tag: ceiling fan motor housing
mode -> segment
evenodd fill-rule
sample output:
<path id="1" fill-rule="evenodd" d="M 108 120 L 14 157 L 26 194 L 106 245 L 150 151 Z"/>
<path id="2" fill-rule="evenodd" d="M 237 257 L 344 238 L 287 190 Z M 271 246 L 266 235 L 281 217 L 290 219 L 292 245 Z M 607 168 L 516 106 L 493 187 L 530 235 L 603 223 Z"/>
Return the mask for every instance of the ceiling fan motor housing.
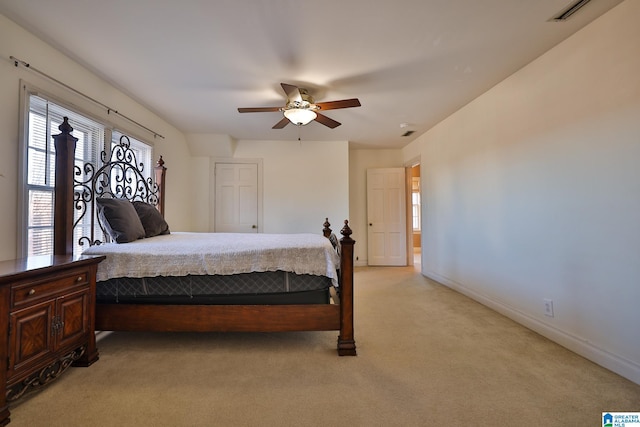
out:
<path id="1" fill-rule="evenodd" d="M 288 98 L 286 106 L 281 110 L 296 109 L 313 109 L 311 110 L 321 109 L 317 106 L 315 104 L 314 98 L 308 93 L 307 89 L 302 88 L 298 88 L 300 99 L 301 100 Z"/>

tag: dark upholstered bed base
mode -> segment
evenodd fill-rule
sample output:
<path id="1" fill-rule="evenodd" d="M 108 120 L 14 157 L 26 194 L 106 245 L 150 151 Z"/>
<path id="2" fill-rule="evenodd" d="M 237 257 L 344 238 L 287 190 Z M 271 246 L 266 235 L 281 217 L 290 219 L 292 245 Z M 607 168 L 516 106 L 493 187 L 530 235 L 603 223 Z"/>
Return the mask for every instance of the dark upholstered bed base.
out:
<path id="1" fill-rule="evenodd" d="M 330 301 L 330 293 L 328 289 L 282 293 L 246 294 L 210 295 L 197 295 L 193 296 L 175 295 L 150 295 L 128 296 L 124 295 L 114 296 L 101 296 L 97 297 L 97 303 L 102 304 L 150 304 L 193 305 L 235 305 L 246 304 L 251 305 L 274 304 L 328 304 Z"/>
<path id="2" fill-rule="evenodd" d="M 290 273 L 281 271 L 259 272 L 217 276 L 163 276 L 144 278 L 117 278 L 97 283 L 96 297 L 97 303 L 204 305 L 249 304 L 326 304 L 330 302 L 331 279 L 323 276 Z"/>

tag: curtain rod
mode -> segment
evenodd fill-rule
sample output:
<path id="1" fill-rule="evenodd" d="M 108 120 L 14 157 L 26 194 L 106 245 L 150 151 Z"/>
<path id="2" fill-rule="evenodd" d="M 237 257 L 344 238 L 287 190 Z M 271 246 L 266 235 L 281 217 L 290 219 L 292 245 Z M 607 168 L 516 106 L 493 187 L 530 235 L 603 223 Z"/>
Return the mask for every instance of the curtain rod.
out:
<path id="1" fill-rule="evenodd" d="M 28 63 L 13 56 L 9 58 L 14 61 L 14 65 L 17 67 L 21 65 L 54 82 L 106 109 L 108 114 L 113 113 L 142 128 L 151 133 L 156 137 L 165 138 L 164 136 L 156 132 L 134 120 L 112 108 L 81 92 L 37 69 L 33 67 Z"/>

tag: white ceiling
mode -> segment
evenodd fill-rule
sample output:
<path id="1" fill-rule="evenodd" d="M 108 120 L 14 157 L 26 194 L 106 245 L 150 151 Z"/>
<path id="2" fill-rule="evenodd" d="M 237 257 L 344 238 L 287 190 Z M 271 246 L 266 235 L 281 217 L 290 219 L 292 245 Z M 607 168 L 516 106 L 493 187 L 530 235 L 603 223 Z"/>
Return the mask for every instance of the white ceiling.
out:
<path id="1" fill-rule="evenodd" d="M 236 139 L 291 140 L 348 140 L 352 148 L 399 148 L 596 18 L 623 0 L 593 0 L 564 23 L 549 20 L 576 0 L 322 0 L 0 0 L 0 12 L 101 76 L 186 133 L 227 134 Z M 333 130 L 315 122 L 301 128 L 291 125 L 277 131 L 270 128 L 282 118 L 280 112 L 239 114 L 236 107 L 284 106 L 286 98 L 279 83 L 283 82 L 307 88 L 318 102 L 358 97 L 362 107 L 328 111 L 324 114 L 343 124 Z M 19 52 L 11 53 L 41 70 L 47 67 L 37 58 L 20 58 Z M 416 132 L 410 137 L 400 136 L 409 129 Z M 63 76 L 53 76 L 72 86 Z"/>

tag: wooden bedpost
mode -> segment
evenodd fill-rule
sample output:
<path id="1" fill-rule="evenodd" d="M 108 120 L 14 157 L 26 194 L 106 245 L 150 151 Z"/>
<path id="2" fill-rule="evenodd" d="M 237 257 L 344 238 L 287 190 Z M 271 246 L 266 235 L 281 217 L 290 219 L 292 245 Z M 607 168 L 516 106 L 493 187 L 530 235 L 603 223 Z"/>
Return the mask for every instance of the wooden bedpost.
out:
<path id="1" fill-rule="evenodd" d="M 353 282 L 353 249 L 355 242 L 351 237 L 352 231 L 348 224 L 348 220 L 345 220 L 341 233 L 343 236 L 340 240 L 341 247 L 340 274 L 341 278 L 340 289 L 340 333 L 338 339 L 338 354 L 341 356 L 356 356 L 356 346 L 354 337 Z"/>
<path id="2" fill-rule="evenodd" d="M 61 133 L 53 136 L 56 151 L 55 162 L 54 232 L 54 255 L 73 255 L 73 223 L 74 217 L 73 213 L 74 189 L 74 162 L 76 143 L 78 139 L 71 135 L 73 129 L 68 122 L 68 118 L 64 117 L 63 123 L 58 127 Z"/>
<path id="3" fill-rule="evenodd" d="M 332 232 L 328 218 L 326 218 L 324 223 L 323 226 L 323 233 L 324 237 L 329 238 Z"/>
<path id="4" fill-rule="evenodd" d="M 154 169 L 154 173 L 155 183 L 158 189 L 158 202 L 156 207 L 164 218 L 165 210 L 165 187 L 166 167 L 164 167 L 164 161 L 161 155 Z"/>

